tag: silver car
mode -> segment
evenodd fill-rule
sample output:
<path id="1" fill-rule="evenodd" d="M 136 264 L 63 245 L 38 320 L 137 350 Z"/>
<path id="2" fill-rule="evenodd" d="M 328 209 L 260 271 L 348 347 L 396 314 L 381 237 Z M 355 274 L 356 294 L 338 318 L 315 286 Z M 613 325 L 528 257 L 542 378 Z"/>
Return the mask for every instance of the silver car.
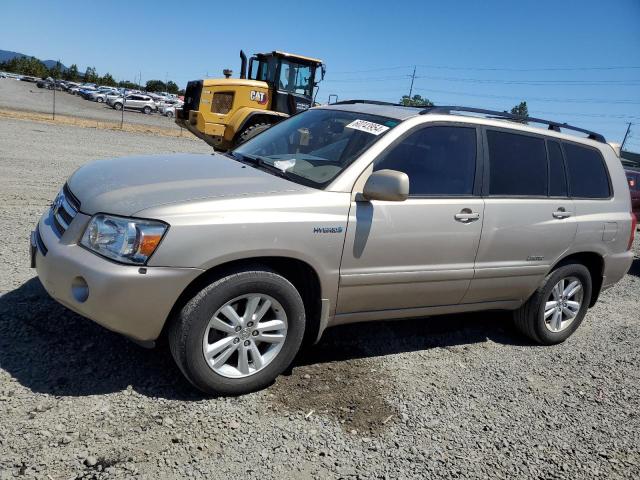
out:
<path id="1" fill-rule="evenodd" d="M 141 111 L 146 114 L 150 114 L 158 109 L 152 98 L 146 95 L 138 94 L 130 94 L 130 95 L 114 97 L 106 97 L 107 104 L 116 110 L 128 109 Z"/>
<path id="2" fill-rule="evenodd" d="M 635 230 L 627 181 L 618 156 L 601 135 L 564 124 L 458 107 L 415 108 L 360 102 L 347 102 L 308 110 L 277 124 L 228 154 L 146 156 L 97 161 L 80 168 L 68 180 L 31 235 L 32 261 L 49 295 L 71 309 L 148 347 L 166 335 L 176 364 L 191 383 L 205 393 L 240 394 L 268 386 L 290 364 L 303 344 L 319 340 L 325 328 L 340 324 L 484 310 L 509 309 L 520 332 L 544 346 L 562 342 L 576 330 L 602 291 L 621 279 L 632 264 L 631 244 Z"/>

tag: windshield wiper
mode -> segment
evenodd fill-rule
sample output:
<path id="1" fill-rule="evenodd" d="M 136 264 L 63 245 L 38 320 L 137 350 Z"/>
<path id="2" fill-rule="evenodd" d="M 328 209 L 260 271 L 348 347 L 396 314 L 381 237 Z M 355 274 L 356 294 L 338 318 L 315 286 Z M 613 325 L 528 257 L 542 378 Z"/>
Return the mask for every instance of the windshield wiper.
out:
<path id="1" fill-rule="evenodd" d="M 242 161 L 246 161 L 256 167 L 268 171 L 284 178 L 288 178 L 288 173 L 275 166 L 267 161 L 265 161 L 269 159 L 258 155 L 253 155 L 249 156 L 244 154 L 242 157 Z"/>

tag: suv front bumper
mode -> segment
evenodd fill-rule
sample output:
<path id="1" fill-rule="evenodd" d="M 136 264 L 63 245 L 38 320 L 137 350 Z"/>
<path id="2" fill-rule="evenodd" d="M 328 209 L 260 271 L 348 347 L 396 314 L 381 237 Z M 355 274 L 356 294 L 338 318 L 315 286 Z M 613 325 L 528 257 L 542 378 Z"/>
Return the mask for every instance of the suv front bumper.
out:
<path id="1" fill-rule="evenodd" d="M 140 343 L 151 344 L 159 336 L 175 302 L 184 290 L 202 271 L 198 269 L 167 267 L 144 267 L 119 264 L 99 256 L 78 245 L 77 239 L 65 237 L 84 230 L 84 228 L 70 228 L 60 238 L 54 230 L 50 210 L 42 216 L 36 229 L 31 236 L 32 263 L 42 284 L 51 297 L 73 311 L 111 330 L 122 334 Z M 90 217 L 79 213 L 72 223 L 86 224 Z"/>

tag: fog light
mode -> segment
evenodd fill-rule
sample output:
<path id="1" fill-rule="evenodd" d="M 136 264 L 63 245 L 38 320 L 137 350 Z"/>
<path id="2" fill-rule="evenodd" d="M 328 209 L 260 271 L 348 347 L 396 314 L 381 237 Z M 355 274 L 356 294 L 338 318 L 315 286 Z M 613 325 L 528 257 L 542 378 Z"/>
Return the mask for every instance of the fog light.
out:
<path id="1" fill-rule="evenodd" d="M 82 303 L 86 301 L 89 295 L 89 288 L 87 283 L 83 277 L 78 276 L 73 279 L 71 289 L 72 295 L 74 299 L 80 303 Z"/>

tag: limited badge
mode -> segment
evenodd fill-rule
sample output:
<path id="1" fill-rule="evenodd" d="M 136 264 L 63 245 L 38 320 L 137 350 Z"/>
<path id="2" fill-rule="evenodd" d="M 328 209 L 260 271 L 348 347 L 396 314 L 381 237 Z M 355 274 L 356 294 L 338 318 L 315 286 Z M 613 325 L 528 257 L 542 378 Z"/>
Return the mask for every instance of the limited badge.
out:
<path id="1" fill-rule="evenodd" d="M 267 94 L 263 92 L 252 90 L 250 93 L 250 97 L 251 101 L 255 101 L 260 104 L 266 104 L 268 99 Z"/>

